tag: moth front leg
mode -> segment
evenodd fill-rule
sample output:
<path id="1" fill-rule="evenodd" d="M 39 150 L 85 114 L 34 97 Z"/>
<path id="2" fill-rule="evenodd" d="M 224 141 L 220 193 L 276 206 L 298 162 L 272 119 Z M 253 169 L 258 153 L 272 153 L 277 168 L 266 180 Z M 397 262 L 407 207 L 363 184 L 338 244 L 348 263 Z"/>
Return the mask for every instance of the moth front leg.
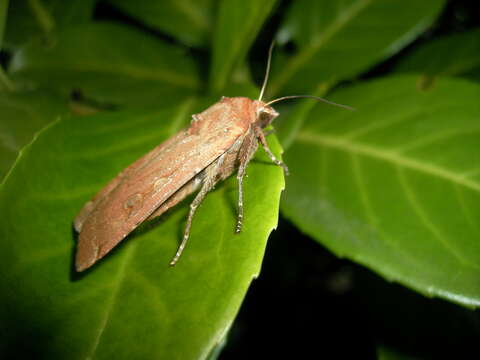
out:
<path id="1" fill-rule="evenodd" d="M 265 134 L 261 128 L 262 127 L 254 127 L 255 135 L 256 135 L 263 147 L 265 151 L 272 161 L 275 164 L 282 167 L 285 173 L 285 175 L 289 175 L 289 171 L 287 165 L 282 162 L 282 161 L 278 160 L 275 156 L 271 151 L 266 140 Z"/>
<path id="2" fill-rule="evenodd" d="M 240 232 L 243 224 L 244 211 L 243 204 L 243 180 L 246 173 L 246 168 L 249 162 L 253 156 L 255 152 L 258 147 L 258 142 L 255 133 L 252 131 L 247 134 L 244 140 L 239 151 L 239 167 L 237 175 L 239 199 L 238 200 L 238 212 L 237 223 L 235 232 L 238 233 Z"/>
<path id="3" fill-rule="evenodd" d="M 170 266 L 174 266 L 179 259 L 185 247 L 189 237 L 192 223 L 193 217 L 197 209 L 209 191 L 212 190 L 216 183 L 220 172 L 220 169 L 223 164 L 225 156 L 222 155 L 213 163 L 208 166 L 204 171 L 204 177 L 201 189 L 200 190 L 190 205 L 190 209 L 186 224 L 184 233 L 181 244 L 180 244 L 176 253 L 170 263 Z"/>

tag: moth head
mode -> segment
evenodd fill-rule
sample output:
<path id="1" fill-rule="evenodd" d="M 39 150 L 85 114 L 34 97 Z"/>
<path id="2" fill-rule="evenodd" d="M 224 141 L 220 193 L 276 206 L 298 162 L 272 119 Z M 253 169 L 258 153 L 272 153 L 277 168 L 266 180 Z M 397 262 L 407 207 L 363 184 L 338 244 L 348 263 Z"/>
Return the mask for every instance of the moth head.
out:
<path id="1" fill-rule="evenodd" d="M 274 103 L 286 100 L 293 99 L 304 98 L 308 98 L 323 102 L 350 110 L 355 110 L 348 106 L 336 103 L 325 99 L 320 97 L 308 95 L 292 95 L 284 96 L 271 100 L 266 103 L 262 101 L 263 96 L 265 92 L 268 81 L 269 74 L 273 47 L 275 42 L 272 42 L 269 49 L 266 70 L 264 79 L 258 100 L 255 101 L 256 115 L 256 122 L 263 128 L 269 125 L 279 114 L 270 106 Z"/>
<path id="2" fill-rule="evenodd" d="M 274 109 L 270 106 L 266 105 L 264 102 L 260 101 L 256 100 L 258 101 L 255 101 L 256 115 L 256 123 L 262 127 L 263 128 L 264 128 L 271 124 L 273 120 L 277 117 L 278 117 L 279 113 Z"/>

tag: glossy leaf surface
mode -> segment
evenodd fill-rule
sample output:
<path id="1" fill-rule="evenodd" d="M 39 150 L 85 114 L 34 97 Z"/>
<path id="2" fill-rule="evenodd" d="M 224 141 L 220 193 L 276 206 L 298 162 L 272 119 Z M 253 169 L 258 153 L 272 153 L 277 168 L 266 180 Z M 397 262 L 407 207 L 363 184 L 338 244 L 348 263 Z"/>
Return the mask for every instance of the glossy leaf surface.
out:
<path id="1" fill-rule="evenodd" d="M 425 1 L 409 0 L 392 0 L 388 1 L 368 0 L 349 0 L 345 1 L 331 0 L 324 1 L 309 0 L 305 1 L 294 1 L 287 15 L 287 19 L 280 29 L 277 38 L 280 43 L 291 41 L 296 49 L 293 55 L 277 54 L 278 58 L 275 62 L 269 91 L 271 97 L 292 94 L 313 93 L 319 84 L 332 83 L 356 76 L 378 62 L 394 54 L 419 35 L 433 22 L 444 4 L 444 0 L 429 0 Z"/>
<path id="2" fill-rule="evenodd" d="M 403 72 L 418 73 L 430 76 L 461 76 L 469 77 L 469 72 L 480 71 L 480 28 L 466 32 L 442 37 L 429 42 L 418 48 L 409 55 L 402 58 L 396 68 L 397 72 Z"/>
<path id="3" fill-rule="evenodd" d="M 480 144 L 478 133 L 480 126 L 480 86 L 464 80 L 439 79 L 425 88 L 418 77 L 408 76 L 380 80 L 340 90 L 333 99 L 356 107 L 357 111 L 353 113 L 331 107 L 317 106 L 309 115 L 309 120 L 286 155 L 286 162 L 290 167 L 291 175 L 288 179 L 283 212 L 299 227 L 341 257 L 348 257 L 378 272 L 388 279 L 397 281 L 426 295 L 440 297 L 465 305 L 476 306 L 480 305 L 480 249 L 478 220 L 480 216 Z"/>
<path id="4" fill-rule="evenodd" d="M 111 4 L 117 7 L 126 13 L 148 25 L 166 33 L 184 43 L 193 46 L 204 46 L 208 44 L 211 36 L 215 2 L 212 0 L 163 0 L 159 1 L 145 0 L 138 0 L 134 1 L 126 0 L 108 0 Z"/>
<path id="5" fill-rule="evenodd" d="M 0 49 L 2 49 L 3 45 L 3 40 L 5 25 L 7 12 L 8 4 L 8 0 L 0 0 Z"/>
<path id="6" fill-rule="evenodd" d="M 65 27 L 88 22 L 92 17 L 96 0 L 14 0 L 10 2 L 6 34 L 6 43 L 9 48 L 17 48 L 34 38 L 42 37 L 44 41 L 53 42 L 55 37 L 55 33 Z"/>
<path id="7" fill-rule="evenodd" d="M 46 93 L 10 93 L 2 92 L 0 96 L 0 182 L 14 161 L 20 149 L 33 139 L 34 134 L 42 128 L 60 116 L 66 114 L 68 110 L 66 104 L 60 100 Z"/>
<path id="8" fill-rule="evenodd" d="M 165 101 L 187 96 L 199 87 L 199 78 L 192 58 L 185 56 L 185 51 L 172 45 L 165 43 L 146 34 L 128 27 L 109 23 L 96 23 L 72 27 L 59 33 L 56 43 L 53 47 L 38 41 L 26 46 L 14 56 L 10 69 L 11 76 L 17 81 L 60 90 L 65 94 L 76 92 L 85 98 L 112 105 L 137 105 L 147 103 Z"/>

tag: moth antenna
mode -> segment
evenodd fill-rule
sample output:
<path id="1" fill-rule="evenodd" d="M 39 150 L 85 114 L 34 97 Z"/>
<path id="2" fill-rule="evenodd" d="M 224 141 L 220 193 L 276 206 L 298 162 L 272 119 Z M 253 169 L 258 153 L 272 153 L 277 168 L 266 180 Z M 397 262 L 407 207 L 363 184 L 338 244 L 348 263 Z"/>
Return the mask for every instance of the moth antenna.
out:
<path id="1" fill-rule="evenodd" d="M 340 107 L 351 111 L 355 111 L 356 109 L 352 107 L 334 102 L 320 97 L 309 95 L 292 95 L 288 96 L 284 96 L 270 101 L 265 104 L 265 106 L 270 106 L 271 104 L 285 100 L 299 98 L 309 98 L 326 103 L 332 105 Z"/>
<path id="2" fill-rule="evenodd" d="M 265 91 L 269 76 L 271 60 L 273 49 L 275 43 L 274 40 L 273 40 L 269 47 L 267 63 L 265 75 L 261 90 L 258 100 L 261 101 L 263 97 Z"/>

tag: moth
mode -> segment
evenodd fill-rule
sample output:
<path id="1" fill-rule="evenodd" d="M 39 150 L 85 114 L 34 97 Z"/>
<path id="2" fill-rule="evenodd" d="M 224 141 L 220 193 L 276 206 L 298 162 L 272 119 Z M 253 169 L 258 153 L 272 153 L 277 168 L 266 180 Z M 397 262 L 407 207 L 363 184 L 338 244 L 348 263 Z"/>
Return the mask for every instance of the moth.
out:
<path id="1" fill-rule="evenodd" d="M 141 223 L 160 216 L 193 192 L 198 191 L 191 204 L 182 240 L 170 264 L 175 266 L 181 255 L 189 237 L 193 217 L 198 207 L 209 191 L 219 182 L 227 178 L 237 170 L 238 190 L 238 214 L 236 228 L 237 233 L 241 231 L 244 216 L 243 203 L 243 182 L 248 164 L 261 144 L 273 163 L 282 167 L 288 175 L 288 167 L 275 156 L 269 148 L 264 130 L 280 114 L 270 106 L 279 101 L 293 98 L 306 97 L 349 108 L 315 96 L 303 95 L 286 96 L 267 102 L 262 101 L 268 79 L 272 50 L 272 45 L 269 51 L 265 78 L 257 101 L 244 97 L 225 97 L 199 114 L 192 115 L 192 120 L 190 126 L 159 145 L 122 171 L 91 199 L 84 206 L 75 219 L 74 226 L 79 235 L 77 245 L 75 265 L 78 272 L 89 268 L 108 253 Z"/>

